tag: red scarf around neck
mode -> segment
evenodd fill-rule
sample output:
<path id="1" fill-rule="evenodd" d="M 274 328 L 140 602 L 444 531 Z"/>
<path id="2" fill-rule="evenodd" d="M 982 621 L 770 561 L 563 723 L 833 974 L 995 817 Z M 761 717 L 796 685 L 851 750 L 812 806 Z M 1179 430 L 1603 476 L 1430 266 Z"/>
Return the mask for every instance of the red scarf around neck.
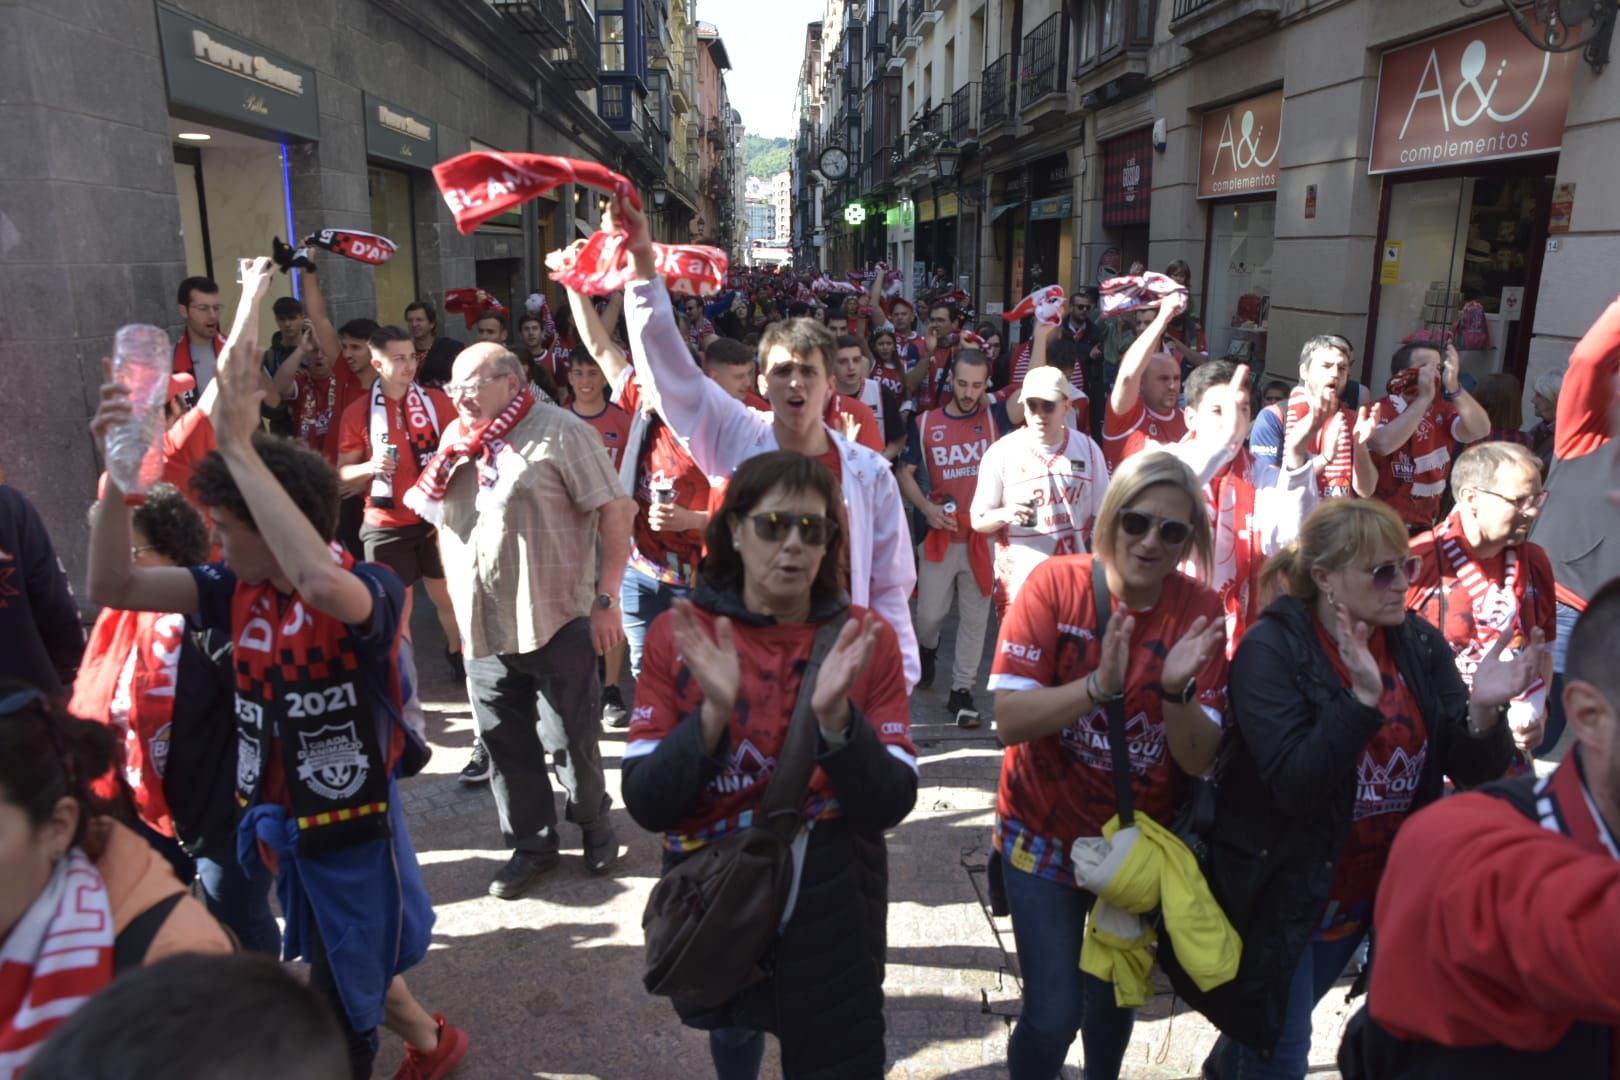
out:
<path id="1" fill-rule="evenodd" d="M 1217 564 L 1213 573 L 1219 574 L 1220 536 L 1229 529 L 1232 535 L 1234 573 L 1229 581 L 1214 580 L 1207 583 L 1219 593 L 1226 616 L 1226 645 L 1229 657 L 1234 654 L 1238 641 L 1255 613 L 1249 610 L 1258 594 L 1257 579 L 1262 562 L 1253 524 L 1256 496 L 1251 470 L 1251 460 L 1247 448 L 1239 448 L 1236 455 L 1205 488 L 1212 529 L 1216 540 Z"/>
<path id="2" fill-rule="evenodd" d="M 419 480 L 404 497 L 405 504 L 429 522 L 440 523 L 443 517 L 443 501 L 451 475 L 456 465 L 466 460 L 477 461 L 480 506 L 498 490 L 499 471 L 498 456 L 506 446 L 505 435 L 525 418 L 536 403 L 535 396 L 528 386 L 523 386 L 499 415 L 478 431 L 463 435 L 453 443 L 438 450 L 423 468 Z"/>
<path id="3" fill-rule="evenodd" d="M 163 784 L 178 683 L 178 666 L 185 635 L 184 615 L 103 609 L 92 629 L 85 653 L 86 660 L 77 675 L 68 709 L 73 715 L 120 729 L 123 736 L 122 770 L 142 821 L 165 836 L 176 835 Z M 97 780 L 92 787 L 100 798 L 117 798 L 118 781 L 110 775 Z"/>
<path id="4" fill-rule="evenodd" d="M 1305 450 L 1312 455 L 1324 457 L 1326 461 L 1317 478 L 1320 494 L 1330 497 L 1340 497 L 1353 494 L 1354 463 L 1353 448 L 1354 409 L 1338 408 L 1324 422 Z M 1302 386 L 1296 386 L 1290 394 L 1284 413 L 1284 446 L 1288 434 L 1296 424 L 1304 421 L 1310 410 L 1307 401 L 1308 391 Z"/>

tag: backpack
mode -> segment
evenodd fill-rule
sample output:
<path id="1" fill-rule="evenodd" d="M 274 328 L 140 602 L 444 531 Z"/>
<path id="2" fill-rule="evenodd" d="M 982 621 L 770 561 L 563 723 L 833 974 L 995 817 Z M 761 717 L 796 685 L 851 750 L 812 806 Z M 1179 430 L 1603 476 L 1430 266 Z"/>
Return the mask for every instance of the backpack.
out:
<path id="1" fill-rule="evenodd" d="M 1460 350 L 1486 350 L 1492 347 L 1488 324 L 1482 304 L 1477 300 L 1470 300 L 1463 305 L 1454 327 L 1457 346 Z"/>

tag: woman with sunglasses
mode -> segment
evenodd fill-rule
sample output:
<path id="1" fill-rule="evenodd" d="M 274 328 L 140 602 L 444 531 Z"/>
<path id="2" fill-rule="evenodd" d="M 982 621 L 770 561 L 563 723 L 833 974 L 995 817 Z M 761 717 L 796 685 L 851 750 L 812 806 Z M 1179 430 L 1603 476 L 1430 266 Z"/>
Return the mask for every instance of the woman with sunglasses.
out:
<path id="1" fill-rule="evenodd" d="M 1111 481 L 1097 518 L 1093 554 L 1051 557 L 1039 564 L 1019 591 L 1004 620 L 990 680 L 999 732 L 1006 746 L 998 793 L 995 838 L 1023 979 L 1023 1005 L 1009 1045 L 1008 1066 L 1013 1080 L 1049 1080 L 1059 1075 L 1077 1030 L 1083 1039 L 1085 1074 L 1093 1080 L 1118 1077 L 1132 1029 L 1135 1011 L 1116 1007 L 1113 986 L 1078 969 L 1083 933 L 1095 896 L 1077 886 L 1069 849 L 1078 837 L 1096 837 L 1118 808 L 1109 734 L 1109 704 L 1123 700 L 1135 811 L 1168 825 L 1194 777 L 1210 768 L 1219 744 L 1227 681 L 1221 603 L 1215 592 L 1176 570 L 1188 558 L 1207 567 L 1213 555 L 1209 519 L 1200 486 L 1189 468 L 1165 452 L 1143 452 L 1126 460 Z M 1105 633 L 1098 635 L 1094 584 L 1104 581 L 1112 611 Z"/>
<path id="2" fill-rule="evenodd" d="M 749 459 L 737 469 L 707 530 L 707 553 L 694 594 L 657 619 L 649 631 L 637 704 L 624 757 L 623 792 L 631 816 L 646 829 L 663 834 L 665 872 L 713 840 L 752 823 L 783 749 L 803 673 L 820 624 L 847 611 L 848 619 L 821 667 L 811 698 L 819 730 L 814 771 L 801 810 L 806 825 L 795 895 L 766 968 L 776 972 L 715 1009 L 677 998 L 674 1007 L 687 1025 L 707 1031 L 718 1078 L 757 1077 L 767 1031 L 778 1035 L 784 1076 L 879 1076 L 885 1061 L 882 983 L 887 899 L 885 830 L 903 820 L 915 801 L 917 776 L 897 635 L 879 616 L 850 605 L 839 578 L 844 535 L 841 488 L 825 465 L 795 452 L 775 451 Z"/>
<path id="3" fill-rule="evenodd" d="M 166 860 L 131 829 L 107 813 L 119 805 L 94 798 L 88 785 L 114 767 L 118 741 L 110 728 L 52 711 L 38 690 L 12 682 L 0 683 L 0 1075 L 17 1076 L 52 1030 L 121 971 L 185 952 L 231 953 L 230 937 L 179 882 Z"/>
<path id="4" fill-rule="evenodd" d="M 1541 633 L 1513 659 L 1502 659 L 1500 641 L 1476 668 L 1470 697 L 1441 632 L 1405 608 L 1406 590 L 1418 568 L 1401 519 L 1381 502 L 1345 499 L 1322 503 L 1305 519 L 1297 543 L 1275 556 L 1268 570 L 1285 588 L 1243 637 L 1231 669 L 1231 704 L 1235 728 L 1226 748 L 1206 874 L 1213 892 L 1243 940 L 1242 964 L 1235 980 L 1191 1001 L 1225 1032 L 1205 1064 L 1205 1076 L 1223 1080 L 1254 1077 L 1300 1079 L 1308 1069 L 1312 1010 L 1342 972 L 1371 926 L 1374 897 L 1395 833 L 1410 814 L 1440 796 L 1445 776 L 1464 786 L 1499 778 L 1510 764 L 1511 742 L 1501 714 L 1540 669 Z"/>

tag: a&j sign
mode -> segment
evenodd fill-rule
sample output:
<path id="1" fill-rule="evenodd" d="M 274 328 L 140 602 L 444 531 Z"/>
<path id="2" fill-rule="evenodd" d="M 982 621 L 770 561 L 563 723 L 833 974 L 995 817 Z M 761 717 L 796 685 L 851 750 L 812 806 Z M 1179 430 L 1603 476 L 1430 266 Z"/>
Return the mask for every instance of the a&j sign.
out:
<path id="1" fill-rule="evenodd" d="M 1369 170 L 1373 174 L 1448 166 L 1554 152 L 1560 148 L 1578 52 L 1549 53 L 1536 48 L 1516 29 L 1509 17 L 1504 16 L 1391 50 L 1382 59 Z"/>
<path id="2" fill-rule="evenodd" d="M 1278 186 L 1282 129 L 1283 91 L 1277 90 L 1260 96 L 1211 110 L 1203 115 L 1198 192 L 1198 198 L 1221 197 L 1275 191 Z"/>

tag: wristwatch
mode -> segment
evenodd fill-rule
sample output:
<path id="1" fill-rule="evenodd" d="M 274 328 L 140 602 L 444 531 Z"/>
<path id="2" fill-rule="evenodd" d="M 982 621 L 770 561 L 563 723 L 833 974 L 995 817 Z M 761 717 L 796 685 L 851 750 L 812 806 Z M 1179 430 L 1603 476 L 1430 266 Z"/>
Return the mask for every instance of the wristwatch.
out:
<path id="1" fill-rule="evenodd" d="M 1158 689 L 1161 696 L 1166 702 L 1182 705 L 1186 705 L 1192 702 L 1198 693 L 1196 678 L 1188 680 L 1179 694 L 1171 694 L 1161 683 Z"/>
<path id="2" fill-rule="evenodd" d="M 616 600 L 611 594 L 605 593 L 601 593 L 596 596 L 594 606 L 599 609 L 606 610 L 611 609 L 615 604 Z"/>

